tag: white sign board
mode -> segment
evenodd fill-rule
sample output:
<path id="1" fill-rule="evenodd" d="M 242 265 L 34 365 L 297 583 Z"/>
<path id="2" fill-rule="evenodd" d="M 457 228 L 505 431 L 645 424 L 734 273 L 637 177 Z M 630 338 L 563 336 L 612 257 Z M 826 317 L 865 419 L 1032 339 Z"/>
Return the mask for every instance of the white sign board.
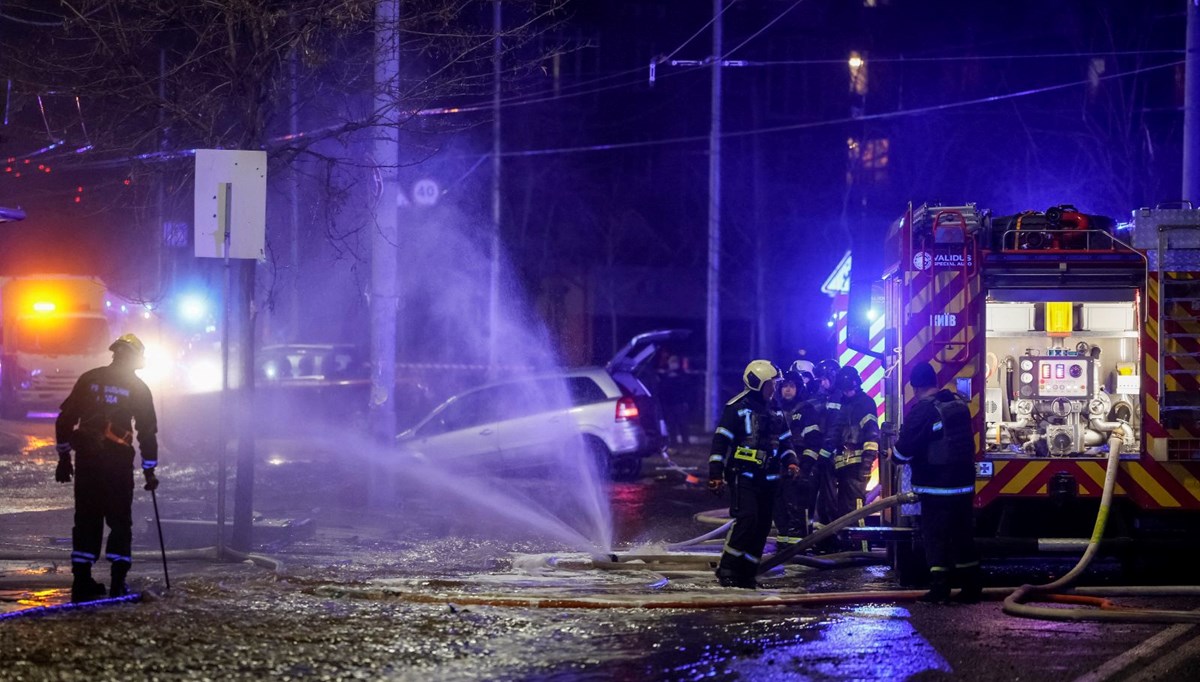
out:
<path id="1" fill-rule="evenodd" d="M 195 233 L 195 256 L 212 258 L 265 259 L 265 225 L 267 157 L 265 151 L 231 150 L 203 150 L 196 150 L 195 161 L 194 215 Z"/>

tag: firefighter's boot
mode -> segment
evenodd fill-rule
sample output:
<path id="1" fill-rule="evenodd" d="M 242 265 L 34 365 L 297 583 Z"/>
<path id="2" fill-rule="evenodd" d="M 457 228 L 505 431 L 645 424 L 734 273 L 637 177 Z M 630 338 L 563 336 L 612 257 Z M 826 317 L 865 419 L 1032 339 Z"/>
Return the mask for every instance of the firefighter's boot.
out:
<path id="1" fill-rule="evenodd" d="M 122 561 L 116 561 L 112 563 L 111 572 L 111 585 L 109 591 L 109 597 L 122 597 L 130 594 L 125 579 L 130 567 L 129 563 Z"/>
<path id="2" fill-rule="evenodd" d="M 961 588 L 958 594 L 955 596 L 954 601 L 966 604 L 974 604 L 979 603 L 982 597 L 982 573 L 979 564 L 958 569 L 959 574 L 961 577 Z"/>
<path id="3" fill-rule="evenodd" d="M 71 590 L 71 602 L 85 602 L 104 597 L 106 593 L 104 585 L 95 581 L 91 576 L 91 564 L 81 563 L 76 563 L 71 566 L 74 577 Z"/>
<path id="4" fill-rule="evenodd" d="M 947 576 L 945 571 L 935 571 L 930 573 L 930 590 L 919 598 L 918 601 L 929 603 L 944 604 L 950 603 L 950 589 Z"/>
<path id="5" fill-rule="evenodd" d="M 719 584 L 723 587 L 730 587 L 753 590 L 758 588 L 753 569 L 747 571 L 743 570 L 731 569 L 723 567 L 716 572 Z"/>

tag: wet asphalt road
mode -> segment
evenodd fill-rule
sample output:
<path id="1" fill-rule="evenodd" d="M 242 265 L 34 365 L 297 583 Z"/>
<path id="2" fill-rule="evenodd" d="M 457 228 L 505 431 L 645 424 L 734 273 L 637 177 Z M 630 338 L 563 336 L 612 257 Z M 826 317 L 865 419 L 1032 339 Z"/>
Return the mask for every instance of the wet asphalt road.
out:
<path id="1" fill-rule="evenodd" d="M 745 592 L 716 587 L 707 569 L 697 565 L 617 572 L 596 570 L 570 529 L 588 538 L 589 512 L 577 480 L 556 483 L 507 477 L 467 482 L 456 472 L 400 470 L 365 454 L 348 437 L 323 444 L 307 437 L 258 442 L 256 476 L 257 552 L 283 563 L 277 570 L 243 561 L 217 561 L 205 550 L 210 531 L 171 521 L 215 519 L 217 459 L 199 443 L 165 438 L 159 502 L 167 525 L 172 589 L 166 595 L 149 500 L 140 490 L 136 498 L 133 585 L 148 594 L 145 602 L 0 621 L 0 680 L 122 679 L 340 679 L 460 680 L 689 679 L 961 679 L 965 680 L 1200 679 L 1200 629 L 1190 626 L 1065 623 L 1004 616 L 997 602 L 946 607 L 887 601 L 847 605 L 704 609 L 647 609 L 634 605 L 664 598 L 674 601 L 744 598 Z M 69 576 L 70 488 L 53 482 L 54 457 L 51 424 L 2 422 L 0 431 L 0 611 L 63 601 Z M 692 537 L 710 529 L 692 516 L 722 503 L 683 478 L 706 459 L 701 448 L 691 448 L 667 461 L 649 460 L 642 480 L 604 485 L 602 497 L 611 504 L 616 548 L 654 554 L 664 543 Z M 764 581 L 764 597 L 853 590 L 884 590 L 898 587 L 886 566 L 821 571 L 797 568 Z M 1043 581 L 1072 563 L 1012 562 L 987 564 L 994 585 Z M 1196 609 L 1200 600 L 1118 599 L 1125 606 Z M 620 608 L 564 608 L 558 604 L 591 600 Z M 549 608 L 496 604 L 543 599 Z M 1114 582 L 1100 565 L 1094 580 Z"/>

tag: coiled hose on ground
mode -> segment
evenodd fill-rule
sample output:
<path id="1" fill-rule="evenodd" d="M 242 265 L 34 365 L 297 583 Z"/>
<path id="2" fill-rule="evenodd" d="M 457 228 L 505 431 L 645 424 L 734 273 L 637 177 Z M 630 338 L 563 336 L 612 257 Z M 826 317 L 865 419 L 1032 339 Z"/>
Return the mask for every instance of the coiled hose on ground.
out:
<path id="1" fill-rule="evenodd" d="M 1090 541 L 1078 563 L 1066 574 L 1054 581 L 1041 585 L 1023 585 L 1004 598 L 1003 611 L 1014 616 L 1067 621 L 1087 620 L 1094 621 L 1154 623 L 1200 623 L 1200 612 L 1185 611 L 1114 608 L 1112 604 L 1103 599 L 1093 602 L 1083 602 L 1102 607 L 1098 609 L 1040 607 L 1029 605 L 1026 601 L 1037 599 L 1063 602 L 1062 596 L 1053 593 L 1066 590 L 1085 597 L 1132 596 L 1200 596 L 1200 586 L 1089 588 L 1071 588 L 1072 584 L 1082 575 L 1097 553 L 1105 530 L 1115 487 L 1123 441 L 1121 428 L 1113 431 L 1109 441 L 1109 453 L 1100 504 Z"/>

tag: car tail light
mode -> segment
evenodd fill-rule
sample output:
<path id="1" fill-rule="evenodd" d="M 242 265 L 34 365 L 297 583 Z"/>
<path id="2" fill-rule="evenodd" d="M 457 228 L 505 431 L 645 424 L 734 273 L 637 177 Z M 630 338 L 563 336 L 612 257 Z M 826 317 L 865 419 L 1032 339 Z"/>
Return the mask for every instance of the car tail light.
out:
<path id="1" fill-rule="evenodd" d="M 616 406 L 615 421 L 626 421 L 638 418 L 639 414 L 639 410 L 633 397 L 626 396 L 618 399 Z"/>

